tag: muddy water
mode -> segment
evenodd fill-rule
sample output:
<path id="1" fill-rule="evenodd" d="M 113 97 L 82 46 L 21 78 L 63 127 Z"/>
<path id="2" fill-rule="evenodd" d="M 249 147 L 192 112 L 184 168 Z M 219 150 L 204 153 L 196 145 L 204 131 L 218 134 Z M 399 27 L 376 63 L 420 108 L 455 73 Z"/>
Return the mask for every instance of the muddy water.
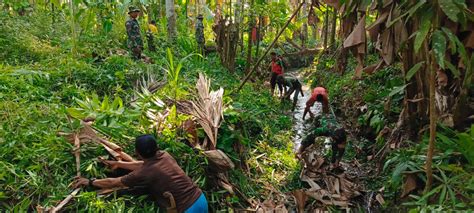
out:
<path id="1" fill-rule="evenodd" d="M 297 77 L 304 87 L 302 87 L 303 91 L 304 97 L 299 96 L 297 105 L 293 113 L 294 121 L 293 131 L 296 133 L 293 137 L 294 145 L 294 150 L 296 151 L 298 150 L 305 135 L 306 130 L 310 127 L 311 122 L 309 122 L 309 114 L 306 115 L 306 120 L 303 120 L 303 115 L 306 104 L 306 102 L 310 97 L 311 93 L 311 89 L 308 85 L 304 84 L 304 80 L 300 74 L 300 70 L 295 70 L 288 73 L 288 75 L 292 76 Z M 311 110 L 315 115 L 315 116 L 321 113 L 322 106 L 318 103 L 315 103 Z M 290 99 L 293 100 L 294 93 Z"/>

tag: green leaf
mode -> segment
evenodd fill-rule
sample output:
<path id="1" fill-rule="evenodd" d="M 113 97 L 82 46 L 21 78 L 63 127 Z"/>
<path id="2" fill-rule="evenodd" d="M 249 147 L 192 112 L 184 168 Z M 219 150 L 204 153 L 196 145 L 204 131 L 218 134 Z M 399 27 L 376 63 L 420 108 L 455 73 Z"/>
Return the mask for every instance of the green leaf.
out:
<path id="1" fill-rule="evenodd" d="M 414 43 L 414 47 L 415 53 L 419 53 L 418 52 L 424 40 L 428 34 L 429 30 L 430 30 L 431 24 L 432 13 L 428 13 L 424 14 L 421 20 L 421 25 L 419 30 L 416 34 L 415 40 Z"/>
<path id="2" fill-rule="evenodd" d="M 408 84 L 405 85 L 397 87 L 394 87 L 392 91 L 390 92 L 388 96 L 390 97 L 401 92 L 406 88 Z"/>
<path id="3" fill-rule="evenodd" d="M 454 2 L 453 0 L 439 0 L 439 5 L 441 9 L 448 17 L 450 19 L 455 22 L 458 22 L 458 15 L 461 11 Z"/>
<path id="4" fill-rule="evenodd" d="M 441 69 L 444 69 L 445 67 L 444 58 L 446 50 L 446 39 L 444 35 L 440 30 L 436 30 L 433 34 L 432 39 L 432 50 L 433 48 L 435 58 L 437 62 Z"/>
<path id="5" fill-rule="evenodd" d="M 459 78 L 461 74 L 460 73 L 458 69 L 450 62 L 447 60 L 445 60 L 445 63 L 448 69 L 452 72 L 455 77 L 455 78 Z"/>
<path id="6" fill-rule="evenodd" d="M 66 110 L 70 116 L 75 117 L 73 118 L 81 119 L 87 117 L 84 114 L 83 110 L 82 109 L 74 108 L 67 108 Z"/>
<path id="7" fill-rule="evenodd" d="M 451 54 L 457 53 L 456 52 L 457 48 L 455 47 L 457 47 L 456 43 L 457 43 L 456 41 L 457 37 L 452 33 L 450 29 L 443 27 L 442 28 L 443 32 L 445 32 L 448 37 L 449 41 L 450 39 L 450 44 Z"/>
<path id="8" fill-rule="evenodd" d="M 104 110 L 102 111 L 108 110 L 109 106 L 109 100 L 107 95 L 106 95 L 103 100 L 101 106 L 101 110 Z"/>
<path id="9" fill-rule="evenodd" d="M 407 72 L 406 76 L 406 80 L 409 81 L 416 73 L 421 67 L 425 61 L 421 61 L 423 62 L 420 62 L 416 64 Z"/>

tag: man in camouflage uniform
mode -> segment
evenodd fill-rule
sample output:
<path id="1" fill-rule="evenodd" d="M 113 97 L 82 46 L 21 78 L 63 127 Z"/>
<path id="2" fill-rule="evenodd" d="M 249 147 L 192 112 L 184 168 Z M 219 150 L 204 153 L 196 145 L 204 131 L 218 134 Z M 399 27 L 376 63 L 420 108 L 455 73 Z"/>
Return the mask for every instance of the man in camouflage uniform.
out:
<path id="1" fill-rule="evenodd" d="M 344 128 L 339 124 L 334 116 L 329 114 L 323 114 L 320 119 L 316 119 L 314 125 L 316 127 L 311 129 L 303 140 L 302 140 L 300 148 L 298 152 L 301 154 L 304 150 L 315 142 L 316 137 L 324 136 L 331 138 L 331 147 L 332 151 L 331 162 L 331 168 L 339 167 L 339 163 L 342 158 L 344 153 L 347 140 L 346 132 Z"/>
<path id="2" fill-rule="evenodd" d="M 137 18 L 140 12 L 139 8 L 131 7 L 129 9 L 128 15 L 129 13 L 130 18 L 125 24 L 127 32 L 128 38 L 128 46 L 132 54 L 134 60 L 139 60 L 141 59 L 141 55 L 143 48 L 143 43 L 140 32 L 140 28 L 138 23 Z"/>
<path id="3" fill-rule="evenodd" d="M 198 50 L 200 54 L 204 55 L 205 41 L 204 34 L 203 15 L 201 14 L 199 14 L 195 25 L 195 35 L 196 41 L 198 45 Z"/>

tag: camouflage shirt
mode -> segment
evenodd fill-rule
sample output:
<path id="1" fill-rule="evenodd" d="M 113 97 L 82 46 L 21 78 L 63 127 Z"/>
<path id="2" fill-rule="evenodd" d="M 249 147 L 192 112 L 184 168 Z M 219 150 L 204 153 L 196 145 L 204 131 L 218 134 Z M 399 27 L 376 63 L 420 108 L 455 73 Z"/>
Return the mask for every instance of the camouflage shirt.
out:
<path id="1" fill-rule="evenodd" d="M 128 47 L 131 48 L 143 48 L 143 43 L 140 32 L 140 28 L 137 20 L 135 19 L 129 19 L 126 23 L 126 27 L 128 38 Z"/>
<path id="2" fill-rule="evenodd" d="M 336 129 L 341 128 L 341 127 L 337 122 L 335 117 L 331 115 L 323 115 L 319 120 L 318 118 L 314 125 L 316 127 L 307 132 L 309 133 L 304 138 L 301 143 L 303 147 L 307 147 L 313 143 L 314 143 L 316 137 L 323 136 L 330 137 Z"/>
<path id="3" fill-rule="evenodd" d="M 201 20 L 197 20 L 195 27 L 195 35 L 196 41 L 197 43 L 201 43 L 201 44 L 205 42 L 204 33 L 204 26 Z"/>

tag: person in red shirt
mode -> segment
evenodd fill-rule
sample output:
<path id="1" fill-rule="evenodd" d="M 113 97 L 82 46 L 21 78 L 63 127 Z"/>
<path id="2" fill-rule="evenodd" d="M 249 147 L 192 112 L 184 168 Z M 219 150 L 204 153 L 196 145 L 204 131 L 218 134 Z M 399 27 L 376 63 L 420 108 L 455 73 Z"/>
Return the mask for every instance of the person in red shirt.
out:
<path id="1" fill-rule="evenodd" d="M 283 61 L 279 58 L 275 52 L 271 52 L 271 63 L 270 67 L 271 71 L 271 77 L 270 81 L 271 87 L 271 94 L 273 97 L 275 87 L 277 83 L 277 77 L 284 74 L 284 66 Z M 278 84 L 278 87 L 280 91 L 280 96 L 284 95 L 283 94 L 283 86 L 280 84 Z"/>
<path id="2" fill-rule="evenodd" d="M 310 98 L 306 103 L 306 107 L 303 114 L 303 119 L 305 119 L 306 114 L 309 112 L 311 118 L 315 117 L 314 116 L 310 109 L 314 104 L 316 101 L 321 103 L 323 107 L 323 113 L 327 114 L 328 112 L 329 114 L 329 107 L 328 94 L 326 89 L 322 87 L 316 87 L 313 91 Z"/>
<path id="3" fill-rule="evenodd" d="M 204 194 L 201 190 L 193 181 L 179 166 L 176 161 L 169 153 L 159 150 L 156 140 L 152 135 L 143 135 L 136 138 L 135 145 L 136 152 L 143 161 L 124 162 L 122 161 L 103 161 L 113 169 L 121 168 L 132 171 L 128 174 L 117 178 L 93 179 L 89 179 L 78 176 L 73 184 L 73 188 L 88 186 L 104 189 L 108 189 L 125 186 L 131 189 L 144 189 L 159 206 L 164 208 L 173 207 L 168 196 L 172 195 L 177 212 L 204 213 L 208 213 L 208 205 L 207 200 Z"/>

